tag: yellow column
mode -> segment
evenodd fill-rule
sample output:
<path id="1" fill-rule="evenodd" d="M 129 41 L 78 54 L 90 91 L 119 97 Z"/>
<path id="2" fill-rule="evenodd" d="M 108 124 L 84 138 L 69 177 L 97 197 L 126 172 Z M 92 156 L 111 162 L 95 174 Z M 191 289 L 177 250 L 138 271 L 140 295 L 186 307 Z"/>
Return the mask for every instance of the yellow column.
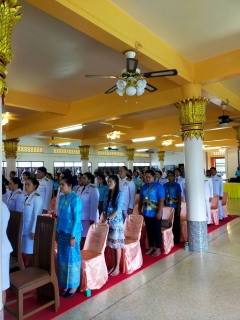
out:
<path id="1" fill-rule="evenodd" d="M 85 145 L 83 146 L 79 146 L 81 158 L 82 164 L 82 173 L 88 172 L 89 171 L 88 168 L 89 155 L 90 149 L 90 145 Z"/>
<path id="2" fill-rule="evenodd" d="M 159 167 L 161 171 L 164 167 L 164 163 L 165 151 L 159 151 L 157 152 L 159 161 Z"/>
<path id="3" fill-rule="evenodd" d="M 184 143 L 185 169 L 186 200 L 188 216 L 188 235 L 190 250 L 194 252 L 202 252 L 207 251 L 208 247 L 207 230 L 207 224 L 205 200 L 204 183 L 203 149 L 203 144 L 202 140 L 204 136 L 204 124 L 206 120 L 205 111 L 206 107 L 210 100 L 199 96 L 201 92 L 201 86 L 188 85 L 183 88 L 183 100 L 175 104 L 179 111 L 179 119 L 181 127 L 182 139 Z"/>
<path id="4" fill-rule="evenodd" d="M 238 149 L 240 152 L 240 125 L 236 126 L 233 126 L 233 128 L 236 132 L 236 139 L 238 143 Z"/>
<path id="5" fill-rule="evenodd" d="M 17 139 L 11 139 L 7 140 L 3 140 L 4 146 L 5 156 L 7 163 L 7 176 L 9 176 L 9 173 L 12 171 L 16 171 L 16 165 L 17 151 L 19 140 Z"/>
<path id="6" fill-rule="evenodd" d="M 134 154 L 135 149 L 128 149 L 126 150 L 127 154 L 127 158 L 128 164 L 127 162 L 128 169 L 132 170 L 133 171 Z"/>

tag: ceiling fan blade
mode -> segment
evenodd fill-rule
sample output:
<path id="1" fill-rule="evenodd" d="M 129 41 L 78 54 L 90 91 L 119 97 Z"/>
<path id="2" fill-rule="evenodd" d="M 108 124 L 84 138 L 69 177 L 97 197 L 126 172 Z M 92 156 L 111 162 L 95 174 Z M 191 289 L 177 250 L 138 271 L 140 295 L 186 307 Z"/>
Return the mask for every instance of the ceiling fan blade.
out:
<path id="1" fill-rule="evenodd" d="M 143 73 L 143 76 L 146 78 L 158 77 L 169 76 L 174 76 L 178 74 L 178 71 L 175 69 L 171 69 L 173 70 L 169 70 L 155 71 L 151 72 Z"/>
<path id="2" fill-rule="evenodd" d="M 240 123 L 240 118 L 232 118 L 234 119 L 229 119 L 229 122 L 233 122 Z"/>
<path id="3" fill-rule="evenodd" d="M 157 88 L 153 86 L 148 83 L 147 84 L 145 88 L 147 91 L 152 92 L 156 91 L 157 89 Z"/>
<path id="4" fill-rule="evenodd" d="M 120 77 L 112 75 L 85 75 L 85 77 L 90 78 L 115 78 L 115 79 Z"/>
<path id="5" fill-rule="evenodd" d="M 131 58 L 127 58 L 126 65 L 127 72 L 131 73 L 135 73 L 137 68 L 138 62 L 138 60 L 136 59 Z"/>
<path id="6" fill-rule="evenodd" d="M 117 89 L 117 85 L 115 85 L 109 89 L 105 92 L 105 94 L 109 94 L 113 92 Z"/>

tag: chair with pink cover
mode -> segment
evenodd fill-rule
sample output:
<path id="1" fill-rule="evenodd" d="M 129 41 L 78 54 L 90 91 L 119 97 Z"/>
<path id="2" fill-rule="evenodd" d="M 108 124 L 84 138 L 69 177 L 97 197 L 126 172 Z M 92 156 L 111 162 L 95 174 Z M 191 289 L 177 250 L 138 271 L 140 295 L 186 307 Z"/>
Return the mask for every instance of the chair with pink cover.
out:
<path id="1" fill-rule="evenodd" d="M 139 200 L 139 194 L 136 194 L 135 197 L 135 206 L 137 204 L 138 206 Z"/>
<path id="2" fill-rule="evenodd" d="M 227 206 L 228 197 L 228 193 L 224 192 L 223 195 L 222 201 L 222 205 L 223 217 L 224 219 L 228 217 Z"/>
<path id="3" fill-rule="evenodd" d="M 180 221 L 180 225 L 181 231 L 180 240 L 181 242 L 185 242 L 188 241 L 187 226 L 187 217 L 186 202 L 181 202 L 181 206 Z"/>
<path id="4" fill-rule="evenodd" d="M 141 267 L 143 263 L 142 253 L 140 244 L 140 240 L 143 221 L 143 216 L 138 214 L 133 214 L 128 216 L 125 220 L 124 226 L 125 246 L 122 253 L 123 253 L 123 273 L 131 274 L 133 272 Z"/>
<path id="5" fill-rule="evenodd" d="M 105 260 L 104 252 L 106 245 L 106 241 L 109 228 L 108 224 L 102 223 L 95 223 L 89 228 L 83 250 L 81 250 L 82 259 L 81 268 L 81 280 L 80 291 L 82 292 L 88 289 L 99 289 L 107 282 L 108 278 L 108 274 L 106 265 Z"/>
<path id="6" fill-rule="evenodd" d="M 133 213 L 131 214 L 135 214 L 138 215 L 139 213 L 138 208 L 138 204 L 135 204 L 133 209 Z"/>
<path id="7" fill-rule="evenodd" d="M 169 225 L 171 226 L 167 227 L 163 227 L 161 228 L 162 236 L 162 247 L 161 249 L 162 253 L 167 254 L 169 253 L 174 246 L 174 239 L 172 230 L 174 218 L 174 208 L 170 207 L 163 207 L 163 215 L 162 219 L 165 220 L 169 220 L 170 224 Z"/>
<path id="8" fill-rule="evenodd" d="M 211 222 L 209 223 L 217 225 L 219 224 L 219 219 L 218 204 L 219 196 L 217 195 L 213 195 L 213 197 L 211 203 Z"/>

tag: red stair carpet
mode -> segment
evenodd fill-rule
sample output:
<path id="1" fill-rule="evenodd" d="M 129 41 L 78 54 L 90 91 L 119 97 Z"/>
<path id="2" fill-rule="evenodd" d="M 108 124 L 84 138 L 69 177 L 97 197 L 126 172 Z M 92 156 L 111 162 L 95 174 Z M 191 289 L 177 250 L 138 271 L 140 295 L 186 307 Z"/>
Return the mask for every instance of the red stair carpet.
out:
<path id="1" fill-rule="evenodd" d="M 47 320 L 55 318 L 86 301 L 88 299 L 92 299 L 87 297 L 82 293 L 77 293 L 73 298 L 67 299 L 60 297 L 60 307 L 57 313 L 54 312 L 53 305 L 35 314 L 27 319 L 32 320 Z M 180 243 L 179 245 L 175 245 L 169 254 L 165 255 L 161 254 L 160 256 L 155 258 L 150 255 L 143 254 L 143 266 L 132 274 L 128 275 L 121 273 L 115 277 L 109 276 L 109 281 L 99 290 L 92 290 L 92 297 L 98 294 L 101 294 L 102 291 L 106 290 L 124 280 L 125 280 L 140 271 L 148 267 L 172 254 L 184 247 L 184 243 Z M 25 300 L 24 303 L 24 313 L 29 312 L 39 307 L 39 303 L 36 302 L 36 296 Z M 208 228 L 208 233 L 212 232 L 217 229 L 225 225 L 233 220 L 237 218 L 237 216 L 230 216 L 224 221 L 220 221 L 218 226 L 212 225 Z M 11 320 L 16 319 L 7 312 L 5 312 L 5 320 Z M 15 298 L 14 297 L 10 290 L 7 294 L 7 301 Z M 15 308 L 13 304 L 11 308 Z"/>

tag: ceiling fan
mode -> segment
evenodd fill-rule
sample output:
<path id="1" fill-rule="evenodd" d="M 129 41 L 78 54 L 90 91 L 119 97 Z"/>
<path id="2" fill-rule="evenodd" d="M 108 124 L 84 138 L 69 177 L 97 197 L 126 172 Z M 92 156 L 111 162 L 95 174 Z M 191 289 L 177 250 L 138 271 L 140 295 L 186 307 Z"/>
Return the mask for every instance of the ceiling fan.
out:
<path id="1" fill-rule="evenodd" d="M 229 125 L 230 122 L 235 122 L 240 123 L 240 117 L 231 118 L 227 115 L 224 114 L 224 112 L 226 108 L 227 104 L 228 106 L 229 101 L 227 99 L 227 103 L 222 103 L 221 105 L 223 114 L 222 115 L 218 117 L 219 122 L 219 126 L 220 126 L 224 127 Z"/>
<path id="2" fill-rule="evenodd" d="M 50 138 L 52 139 L 52 144 L 51 142 L 49 146 L 51 147 L 60 148 L 64 146 L 70 145 L 70 142 L 55 144 L 54 141 L 54 137 Z"/>
<path id="3" fill-rule="evenodd" d="M 109 147 L 103 149 L 106 150 L 110 150 L 108 151 L 114 150 L 112 151 L 118 150 L 120 150 L 115 147 L 111 147 L 109 142 Z"/>
<path id="4" fill-rule="evenodd" d="M 138 96 L 144 93 L 144 89 L 150 92 L 153 92 L 157 90 L 157 88 L 147 83 L 145 79 L 150 78 L 162 77 L 169 76 L 174 76 L 178 74 L 178 71 L 175 69 L 168 70 L 156 71 L 141 73 L 140 69 L 137 68 L 138 64 L 138 60 L 134 58 L 136 54 L 134 51 L 128 51 L 125 53 L 126 59 L 126 68 L 122 70 L 120 76 L 112 75 L 85 75 L 85 77 L 92 78 L 109 78 L 118 79 L 117 83 L 112 87 L 105 92 L 105 94 L 109 94 L 115 91 L 121 96 L 125 93 L 130 96 L 137 94 Z"/>

